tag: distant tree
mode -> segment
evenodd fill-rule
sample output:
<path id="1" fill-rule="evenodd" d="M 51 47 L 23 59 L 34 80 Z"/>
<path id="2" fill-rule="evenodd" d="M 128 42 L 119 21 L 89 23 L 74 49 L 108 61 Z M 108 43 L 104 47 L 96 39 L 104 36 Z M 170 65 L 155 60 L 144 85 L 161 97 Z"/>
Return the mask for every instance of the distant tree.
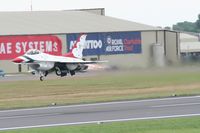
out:
<path id="1" fill-rule="evenodd" d="M 199 30 L 200 28 L 200 13 L 198 16 L 198 21 L 197 19 L 196 24 L 198 28 Z"/>
<path id="2" fill-rule="evenodd" d="M 176 30 L 183 31 L 192 32 L 196 32 L 197 28 L 196 24 L 191 22 L 185 21 L 184 22 L 180 22 L 175 25 L 173 25 L 173 29 Z"/>
<path id="3" fill-rule="evenodd" d="M 199 33 L 200 31 L 200 13 L 198 16 L 198 20 L 195 22 L 190 22 L 186 21 L 182 22 L 178 22 L 177 24 L 173 25 L 173 30 L 183 31 L 190 32 L 195 32 Z"/>

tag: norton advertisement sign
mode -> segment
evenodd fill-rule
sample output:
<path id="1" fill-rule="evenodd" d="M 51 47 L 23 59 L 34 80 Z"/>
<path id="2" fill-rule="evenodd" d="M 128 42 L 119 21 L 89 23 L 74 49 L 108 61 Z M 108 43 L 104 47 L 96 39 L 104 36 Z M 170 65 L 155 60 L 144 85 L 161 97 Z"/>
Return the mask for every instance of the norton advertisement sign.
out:
<path id="1" fill-rule="evenodd" d="M 56 36 L 46 35 L 44 36 L 6 36 L 0 37 L 0 59 L 3 60 L 7 60 L 12 59 L 25 53 L 30 49 L 37 49 L 43 52 L 56 55 L 60 55 L 62 50 L 62 43 L 60 39 Z"/>

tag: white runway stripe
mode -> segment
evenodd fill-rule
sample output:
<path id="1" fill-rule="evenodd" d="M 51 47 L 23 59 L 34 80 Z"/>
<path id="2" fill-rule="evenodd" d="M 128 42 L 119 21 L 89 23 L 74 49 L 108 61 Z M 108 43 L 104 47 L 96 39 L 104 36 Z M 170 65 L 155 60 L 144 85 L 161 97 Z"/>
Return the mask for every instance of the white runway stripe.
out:
<path id="1" fill-rule="evenodd" d="M 63 126 L 75 125 L 86 124 L 91 124 L 98 123 L 96 124 L 103 123 L 118 122 L 128 121 L 143 120 L 157 119 L 172 118 L 186 117 L 199 116 L 200 116 L 200 114 L 186 114 L 184 115 L 175 115 L 165 116 L 149 117 L 136 118 L 122 119 L 106 120 L 93 121 L 83 122 L 68 123 L 52 124 L 44 125 L 28 126 L 18 127 L 4 128 L 0 128 L 0 131 L 11 130 L 21 129 L 36 128 L 48 127 Z"/>

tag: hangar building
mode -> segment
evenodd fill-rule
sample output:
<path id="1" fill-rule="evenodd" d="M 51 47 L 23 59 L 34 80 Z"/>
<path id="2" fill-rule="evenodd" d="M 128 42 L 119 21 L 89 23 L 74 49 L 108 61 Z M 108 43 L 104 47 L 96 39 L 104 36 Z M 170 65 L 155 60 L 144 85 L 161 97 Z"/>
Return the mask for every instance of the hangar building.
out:
<path id="1" fill-rule="evenodd" d="M 63 54 L 70 50 L 74 42 L 81 33 L 87 33 L 87 45 L 84 51 L 84 58 L 88 60 L 92 59 L 109 60 L 109 65 L 114 66 L 133 68 L 131 67 L 148 67 L 156 64 L 161 66 L 178 62 L 180 53 L 179 42 L 179 32 L 171 31 L 147 25 L 106 16 L 103 8 L 98 9 L 70 10 L 68 11 L 52 11 L 6 12 L 0 12 L 0 55 L 0 69 L 4 69 L 7 73 L 18 72 L 23 72 L 27 71 L 27 67 L 23 65 L 17 65 L 12 63 L 11 60 L 15 57 L 23 54 L 30 49 L 38 49 L 44 52 L 57 55 Z"/>
<path id="2" fill-rule="evenodd" d="M 194 33 L 194 35 L 190 33 L 191 34 L 187 33 L 180 33 L 180 45 L 181 61 L 185 63 L 188 62 L 188 63 L 195 62 L 199 62 L 200 58 L 200 40 L 199 35 L 195 35 Z"/>

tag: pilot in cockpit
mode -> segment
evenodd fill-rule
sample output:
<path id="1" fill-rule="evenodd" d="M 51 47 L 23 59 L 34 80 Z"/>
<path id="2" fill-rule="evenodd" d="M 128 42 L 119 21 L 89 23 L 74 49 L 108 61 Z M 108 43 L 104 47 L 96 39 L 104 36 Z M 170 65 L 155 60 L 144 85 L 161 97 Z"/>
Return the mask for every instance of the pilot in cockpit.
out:
<path id="1" fill-rule="evenodd" d="M 40 54 L 40 51 L 36 49 L 30 49 L 25 53 L 28 55 L 33 55 Z"/>

